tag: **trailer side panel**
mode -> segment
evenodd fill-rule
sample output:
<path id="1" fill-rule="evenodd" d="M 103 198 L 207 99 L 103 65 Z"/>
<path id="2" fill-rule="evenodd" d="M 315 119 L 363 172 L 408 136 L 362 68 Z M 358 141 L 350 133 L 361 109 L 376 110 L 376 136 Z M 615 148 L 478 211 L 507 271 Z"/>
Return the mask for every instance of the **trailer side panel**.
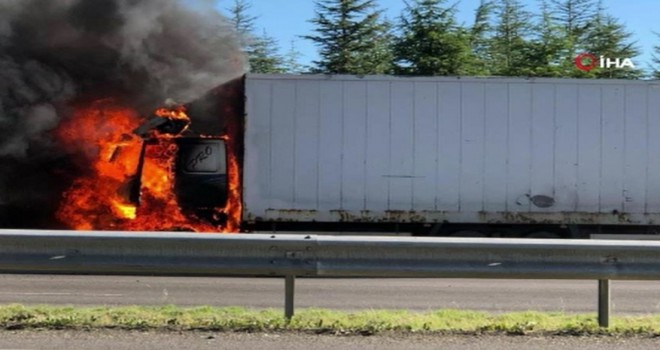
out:
<path id="1" fill-rule="evenodd" d="M 660 150 L 660 90 L 655 82 L 554 79 L 430 78 L 247 75 L 246 84 L 246 125 L 244 179 L 244 219 L 249 222 L 268 221 L 469 223 L 653 224 L 660 223 L 660 159 L 657 155 Z"/>

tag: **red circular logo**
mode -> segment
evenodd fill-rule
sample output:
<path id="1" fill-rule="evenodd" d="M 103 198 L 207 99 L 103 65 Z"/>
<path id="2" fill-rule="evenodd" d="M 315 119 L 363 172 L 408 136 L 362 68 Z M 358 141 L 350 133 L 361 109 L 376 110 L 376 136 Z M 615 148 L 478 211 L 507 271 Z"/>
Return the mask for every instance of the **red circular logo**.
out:
<path id="1" fill-rule="evenodd" d="M 581 70 L 584 71 L 589 71 L 594 68 L 595 68 L 598 63 L 597 61 L 597 57 L 595 55 L 588 53 L 581 53 L 576 56 L 574 62 L 576 67 Z M 588 59 L 590 61 L 588 64 L 584 64 L 584 59 Z"/>

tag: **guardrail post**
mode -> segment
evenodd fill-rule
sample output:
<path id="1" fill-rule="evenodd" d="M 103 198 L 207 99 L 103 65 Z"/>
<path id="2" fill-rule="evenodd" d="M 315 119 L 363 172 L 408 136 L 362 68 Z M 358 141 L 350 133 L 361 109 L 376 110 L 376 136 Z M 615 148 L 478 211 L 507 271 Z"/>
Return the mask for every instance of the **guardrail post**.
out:
<path id="1" fill-rule="evenodd" d="M 285 278 L 285 318 L 289 320 L 293 317 L 294 313 L 294 307 L 295 275 L 286 275 Z"/>
<path id="2" fill-rule="evenodd" d="M 599 326 L 605 328 L 609 327 L 610 303 L 610 280 L 604 279 L 606 280 L 598 280 L 598 320 Z"/>

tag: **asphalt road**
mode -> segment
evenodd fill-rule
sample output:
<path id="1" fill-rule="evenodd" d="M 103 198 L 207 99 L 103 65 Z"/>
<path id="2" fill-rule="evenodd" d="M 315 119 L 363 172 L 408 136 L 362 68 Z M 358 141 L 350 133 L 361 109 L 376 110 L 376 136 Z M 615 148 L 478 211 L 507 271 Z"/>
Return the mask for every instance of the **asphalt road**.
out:
<path id="1" fill-rule="evenodd" d="M 317 307 L 348 310 L 371 309 L 398 309 L 423 310 L 447 308 L 479 310 L 494 312 L 541 310 L 573 312 L 595 312 L 597 305 L 597 281 L 533 280 L 420 279 L 308 279 L 298 278 L 296 282 L 296 307 Z M 168 305 L 193 306 L 197 305 L 240 306 L 255 308 L 283 308 L 284 280 L 279 278 L 186 278 L 164 277 L 19 275 L 0 275 L 0 303 L 88 305 Z M 622 281 L 612 281 L 612 314 L 644 314 L 660 312 L 660 282 Z"/>
<path id="2" fill-rule="evenodd" d="M 133 349 L 158 350 L 166 348 L 173 349 L 229 349 L 244 350 L 248 349 L 293 350 L 313 349 L 328 350 L 342 349 L 351 350 L 420 350 L 440 349 L 457 350 L 503 350 L 518 349 L 553 350 L 560 349 L 605 350 L 625 349 L 636 350 L 649 350 L 658 348 L 658 340 L 651 338 L 584 337 L 496 336 L 403 335 L 357 336 L 312 335 L 289 333 L 279 334 L 257 333 L 253 334 L 239 333 L 183 332 L 125 332 L 112 330 L 102 331 L 22 331 L 0 332 L 0 349 Z"/>

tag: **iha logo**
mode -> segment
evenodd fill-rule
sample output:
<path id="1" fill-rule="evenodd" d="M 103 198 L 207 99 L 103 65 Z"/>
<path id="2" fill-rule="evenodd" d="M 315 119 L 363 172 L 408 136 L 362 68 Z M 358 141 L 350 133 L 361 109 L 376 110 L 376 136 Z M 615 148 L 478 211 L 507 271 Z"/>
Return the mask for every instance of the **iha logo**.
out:
<path id="1" fill-rule="evenodd" d="M 605 57 L 601 55 L 599 58 L 595 55 L 590 53 L 581 53 L 576 56 L 574 60 L 575 65 L 577 69 L 587 72 L 598 66 L 601 68 L 619 68 L 617 69 L 626 68 L 630 68 L 634 69 L 635 65 L 630 58 L 611 58 Z"/>

